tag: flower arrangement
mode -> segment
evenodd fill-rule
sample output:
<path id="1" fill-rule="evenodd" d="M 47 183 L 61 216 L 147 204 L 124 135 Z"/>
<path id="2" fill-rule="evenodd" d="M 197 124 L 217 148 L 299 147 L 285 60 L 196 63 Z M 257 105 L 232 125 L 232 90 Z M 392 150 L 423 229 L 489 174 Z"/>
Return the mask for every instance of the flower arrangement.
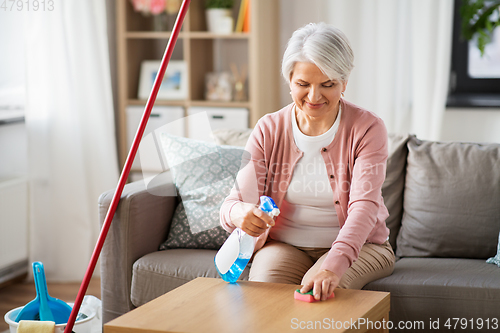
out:
<path id="1" fill-rule="evenodd" d="M 181 0 L 130 0 L 133 5 L 135 11 L 140 12 L 145 15 L 157 15 L 161 14 L 165 12 L 168 14 L 174 14 L 178 12 L 180 8 L 181 4 Z"/>

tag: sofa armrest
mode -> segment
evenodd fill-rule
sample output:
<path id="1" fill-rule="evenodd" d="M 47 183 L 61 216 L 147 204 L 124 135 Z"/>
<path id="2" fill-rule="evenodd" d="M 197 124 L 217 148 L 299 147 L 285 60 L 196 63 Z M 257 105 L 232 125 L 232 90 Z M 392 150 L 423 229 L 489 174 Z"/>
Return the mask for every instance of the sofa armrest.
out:
<path id="1" fill-rule="evenodd" d="M 146 186 L 144 181 L 133 182 L 125 186 L 118 206 L 102 249 L 100 258 L 101 272 L 101 288 L 103 324 L 135 308 L 131 302 L 130 298 L 132 271 L 134 261 L 147 254 L 158 250 L 159 245 L 164 241 L 170 226 L 172 216 L 177 204 L 176 192 L 171 177 L 171 173 L 167 171 Z M 111 190 L 102 194 L 99 199 L 99 219 L 102 226 L 115 190 Z"/>

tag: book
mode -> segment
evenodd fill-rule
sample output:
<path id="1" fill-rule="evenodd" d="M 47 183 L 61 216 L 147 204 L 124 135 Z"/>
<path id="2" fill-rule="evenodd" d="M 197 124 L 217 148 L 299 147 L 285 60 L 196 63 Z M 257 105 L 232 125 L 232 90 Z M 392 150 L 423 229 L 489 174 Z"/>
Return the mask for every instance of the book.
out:
<path id="1" fill-rule="evenodd" d="M 245 12 L 247 8 L 246 6 L 248 1 L 249 0 L 241 0 L 238 16 L 236 25 L 235 30 L 235 32 L 241 32 L 243 31 L 243 27 L 245 16 L 246 15 Z"/>
<path id="2" fill-rule="evenodd" d="M 247 0 L 246 2 L 245 11 L 245 16 L 243 24 L 243 32 L 250 32 L 250 23 L 251 15 L 250 11 L 251 7 L 250 2 L 251 4 L 251 0 Z"/>

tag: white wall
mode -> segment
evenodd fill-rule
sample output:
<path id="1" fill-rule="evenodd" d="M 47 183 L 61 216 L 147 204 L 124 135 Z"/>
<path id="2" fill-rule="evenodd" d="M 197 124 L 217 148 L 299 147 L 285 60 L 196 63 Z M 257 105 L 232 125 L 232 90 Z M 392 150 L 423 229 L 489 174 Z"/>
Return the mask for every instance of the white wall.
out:
<path id="1" fill-rule="evenodd" d="M 302 0 L 280 0 L 280 45 L 281 55 L 283 55 L 287 43 L 293 32 L 297 29 L 308 23 L 326 21 L 326 13 L 325 9 L 327 0 L 310 0 L 306 1 Z M 281 94 L 281 105 L 284 106 L 292 102 L 289 92 L 290 90 L 284 79 L 282 79 Z"/>
<path id="2" fill-rule="evenodd" d="M 442 140 L 447 141 L 484 142 L 491 142 L 500 143 L 500 108 L 484 108 L 468 109 L 450 108 L 446 110 L 443 122 L 441 137 Z"/>
<path id="3" fill-rule="evenodd" d="M 450 109 L 446 110 L 442 125 L 441 140 L 446 141 L 485 142 L 493 142 L 500 143 L 500 108 L 495 108 L 485 109 L 481 108 L 469 109 Z M 288 40 L 296 29 L 310 22 L 328 21 L 328 0 L 280 0 L 281 12 L 281 18 L 280 37 L 281 54 L 283 54 L 286 44 Z M 291 102 L 288 86 L 283 82 L 281 93 L 281 105 L 285 105 Z M 345 18 L 346 22 L 359 20 L 359 16 Z M 356 54 L 355 57 L 369 56 L 370 55 Z M 351 43 L 355 44 L 359 41 L 353 41 L 351 36 L 347 36 L 351 38 Z"/>
<path id="4" fill-rule="evenodd" d="M 24 89 L 25 81 L 24 60 L 23 53 L 24 55 L 23 33 L 23 13 L 15 11 L 11 12 L 5 12 L 3 8 L 0 11 L 0 44 L 2 47 L 0 54 L 0 111 L 3 109 L 20 109 L 24 108 Z"/>

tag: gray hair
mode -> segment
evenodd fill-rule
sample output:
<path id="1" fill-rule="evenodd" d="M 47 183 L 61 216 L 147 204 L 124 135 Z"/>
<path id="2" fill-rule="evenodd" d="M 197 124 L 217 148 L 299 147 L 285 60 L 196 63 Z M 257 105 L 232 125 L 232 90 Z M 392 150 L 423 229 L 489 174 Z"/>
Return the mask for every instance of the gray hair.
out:
<path id="1" fill-rule="evenodd" d="M 330 79 L 338 79 L 344 82 L 348 80 L 350 73 L 354 66 L 353 62 L 354 55 L 349 42 L 345 34 L 340 30 L 330 25 L 323 23 L 310 23 L 295 31 L 289 41 L 283 57 L 282 66 L 282 75 L 289 84 L 293 71 L 296 62 L 308 62 L 313 63 Z"/>

